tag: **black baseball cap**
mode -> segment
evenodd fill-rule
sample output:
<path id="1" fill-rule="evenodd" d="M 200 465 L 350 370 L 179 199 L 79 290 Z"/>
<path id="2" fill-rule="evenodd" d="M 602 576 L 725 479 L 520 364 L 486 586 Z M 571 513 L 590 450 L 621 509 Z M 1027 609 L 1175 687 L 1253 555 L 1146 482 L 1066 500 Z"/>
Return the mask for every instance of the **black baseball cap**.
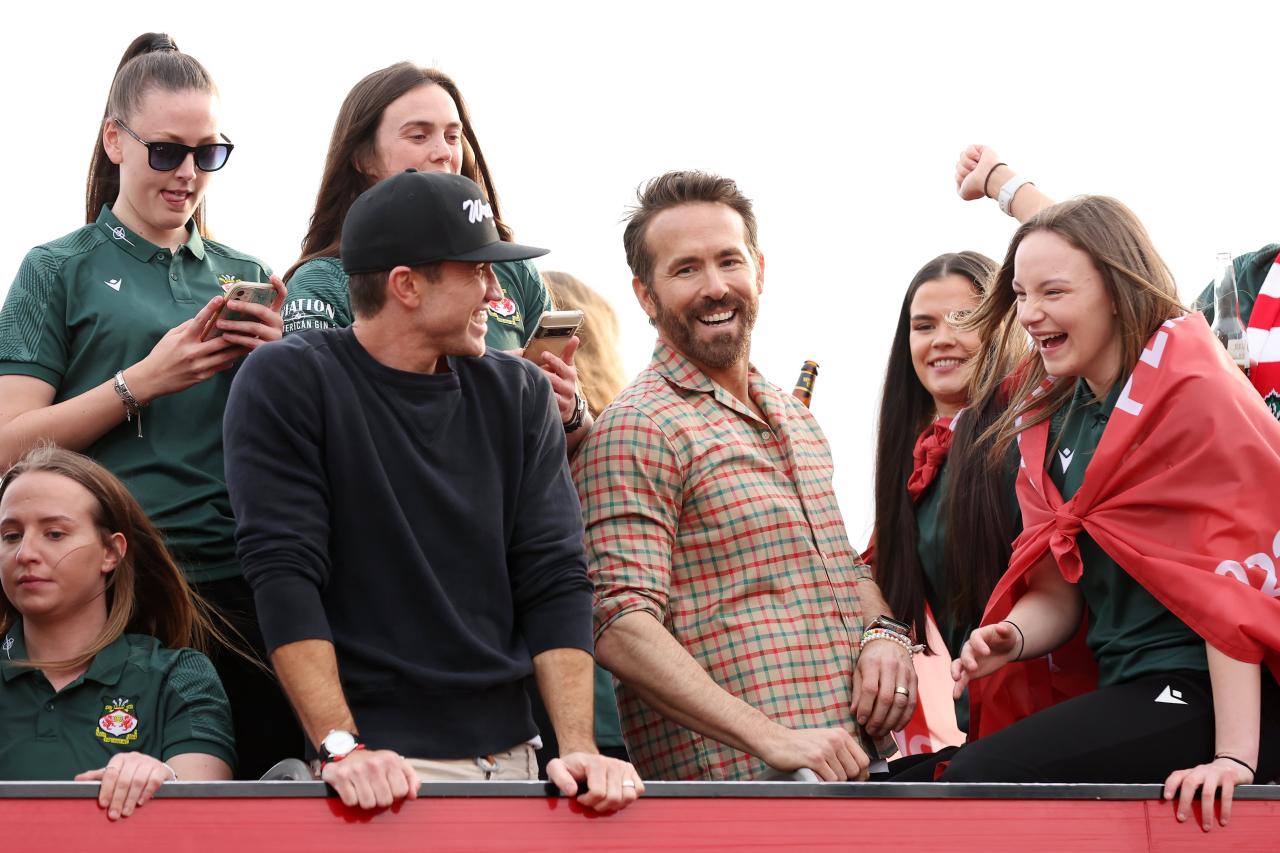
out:
<path id="1" fill-rule="evenodd" d="M 525 260 L 545 255 L 550 250 L 501 241 L 491 208 L 479 186 L 464 176 L 438 172 L 426 173 L 411 169 L 383 180 L 360 195 L 352 205 L 343 224 L 340 251 L 344 270 L 349 274 L 384 271 L 399 266 L 417 266 L 440 261 L 485 262 Z"/>

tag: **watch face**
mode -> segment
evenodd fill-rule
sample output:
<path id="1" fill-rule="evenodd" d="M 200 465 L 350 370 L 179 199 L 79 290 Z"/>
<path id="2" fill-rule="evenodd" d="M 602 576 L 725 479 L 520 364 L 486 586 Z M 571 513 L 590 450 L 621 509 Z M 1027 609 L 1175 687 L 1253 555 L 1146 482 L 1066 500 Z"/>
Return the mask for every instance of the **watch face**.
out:
<path id="1" fill-rule="evenodd" d="M 323 748 L 332 756 L 344 756 L 354 750 L 356 743 L 356 739 L 350 732 L 340 731 L 332 731 L 322 741 Z"/>
<path id="2" fill-rule="evenodd" d="M 885 616 L 880 616 L 874 621 L 873 626 L 879 626 L 908 636 L 910 632 L 910 626 L 893 618 Z"/>

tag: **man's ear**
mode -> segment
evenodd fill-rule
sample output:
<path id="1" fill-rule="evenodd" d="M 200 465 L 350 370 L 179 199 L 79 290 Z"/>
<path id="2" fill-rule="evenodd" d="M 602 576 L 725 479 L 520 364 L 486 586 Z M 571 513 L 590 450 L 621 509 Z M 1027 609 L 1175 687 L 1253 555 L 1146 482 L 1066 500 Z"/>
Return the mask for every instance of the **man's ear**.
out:
<path id="1" fill-rule="evenodd" d="M 765 259 L 763 253 L 757 252 L 756 256 L 757 266 L 757 277 L 756 286 L 758 295 L 762 293 L 763 289 L 765 273 Z"/>
<path id="2" fill-rule="evenodd" d="M 101 143 L 109 160 L 114 164 L 118 165 L 122 162 L 123 156 L 121 138 L 121 132 L 113 119 L 107 119 L 104 123 L 101 138 Z"/>
<path id="3" fill-rule="evenodd" d="M 647 285 L 637 277 L 633 277 L 632 283 L 633 291 L 645 312 L 651 321 L 656 320 L 656 308 L 654 301 L 651 287 Z"/>
<path id="4" fill-rule="evenodd" d="M 422 298 L 422 289 L 426 284 L 418 280 L 409 266 L 397 266 L 388 273 L 387 290 L 388 299 L 395 300 L 407 308 L 417 308 Z"/>

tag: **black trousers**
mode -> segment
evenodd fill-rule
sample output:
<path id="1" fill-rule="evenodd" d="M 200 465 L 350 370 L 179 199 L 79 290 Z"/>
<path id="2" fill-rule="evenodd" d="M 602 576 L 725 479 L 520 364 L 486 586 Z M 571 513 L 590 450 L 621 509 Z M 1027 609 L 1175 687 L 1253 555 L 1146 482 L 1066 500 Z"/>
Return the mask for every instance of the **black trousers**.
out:
<path id="1" fill-rule="evenodd" d="M 262 663 L 262 669 L 223 647 L 212 650 L 211 658 L 230 701 L 238 760 L 234 778 L 242 780 L 258 780 L 272 765 L 285 758 L 303 756 L 304 735 L 289 703 L 266 661 L 265 646 L 258 623 L 251 588 L 242 577 L 195 584 L 196 591 L 224 617 L 248 644 L 239 648 Z M 233 636 L 232 640 L 239 645 L 241 640 Z"/>
<path id="2" fill-rule="evenodd" d="M 1103 688 L 1048 708 L 1000 731 L 959 748 L 953 755 L 890 767 L 891 781 L 933 781 L 933 764 L 948 757 L 952 761 L 938 781 L 955 782 L 1120 783 L 1163 783 L 1170 772 L 1210 761 L 1215 752 L 1214 711 L 1208 672 L 1179 671 L 1139 678 L 1123 684 Z M 1262 682 L 1260 754 L 1255 781 L 1262 784 L 1280 776 L 1280 689 L 1264 667 Z"/>

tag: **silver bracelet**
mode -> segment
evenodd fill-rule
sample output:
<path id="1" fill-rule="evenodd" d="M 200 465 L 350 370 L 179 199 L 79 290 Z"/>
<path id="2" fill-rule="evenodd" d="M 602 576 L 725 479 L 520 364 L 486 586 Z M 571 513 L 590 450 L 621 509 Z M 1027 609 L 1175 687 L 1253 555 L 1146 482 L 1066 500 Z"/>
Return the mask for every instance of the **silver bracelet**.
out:
<path id="1" fill-rule="evenodd" d="M 1034 183 L 1026 179 L 1016 176 L 1003 184 L 998 194 L 997 201 L 1002 212 L 1007 215 L 1012 216 L 1011 205 L 1014 197 L 1018 191 L 1025 185 Z"/>
<path id="2" fill-rule="evenodd" d="M 145 406 L 131 392 L 124 378 L 123 370 L 119 370 L 114 374 L 113 387 L 124 406 L 127 422 L 137 419 L 137 438 L 143 438 L 141 409 Z"/>

